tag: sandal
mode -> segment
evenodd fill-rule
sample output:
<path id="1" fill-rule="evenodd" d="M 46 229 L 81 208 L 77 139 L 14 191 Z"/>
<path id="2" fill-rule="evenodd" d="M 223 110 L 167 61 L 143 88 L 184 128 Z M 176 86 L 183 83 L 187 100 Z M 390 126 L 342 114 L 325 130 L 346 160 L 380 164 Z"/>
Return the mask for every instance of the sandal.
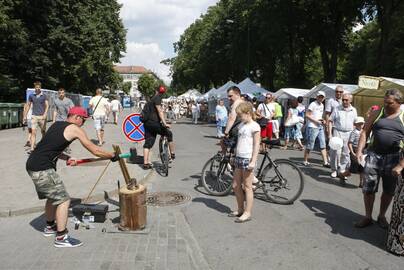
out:
<path id="1" fill-rule="evenodd" d="M 228 216 L 229 217 L 241 217 L 243 213 L 239 213 L 238 211 L 233 211 L 229 213 Z"/>
<path id="2" fill-rule="evenodd" d="M 357 228 L 364 228 L 373 224 L 373 220 L 368 218 L 363 218 L 363 219 L 355 223 L 354 226 Z"/>
<path id="3" fill-rule="evenodd" d="M 148 163 L 149 164 L 143 164 L 143 169 L 145 170 L 152 169 L 152 164 Z"/>
<path id="4" fill-rule="evenodd" d="M 233 222 L 239 223 L 243 223 L 247 222 L 251 220 L 251 216 L 250 216 L 246 218 L 243 218 L 239 217 Z"/>

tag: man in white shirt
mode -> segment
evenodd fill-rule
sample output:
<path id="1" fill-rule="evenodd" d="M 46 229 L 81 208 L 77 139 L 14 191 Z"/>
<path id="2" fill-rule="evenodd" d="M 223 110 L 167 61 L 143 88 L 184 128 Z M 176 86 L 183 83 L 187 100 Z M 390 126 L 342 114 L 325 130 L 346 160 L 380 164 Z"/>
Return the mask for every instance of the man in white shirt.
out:
<path id="1" fill-rule="evenodd" d="M 342 86 L 341 85 L 337 85 L 335 89 L 335 98 L 331 98 L 326 101 L 325 106 L 325 118 L 327 126 L 325 127 L 328 129 L 329 125 L 329 119 L 331 114 L 338 106 L 342 105 L 342 96 L 344 92 L 344 90 Z M 332 132 L 332 130 L 327 130 L 327 133 L 327 134 L 331 132 Z"/>
<path id="2" fill-rule="evenodd" d="M 93 115 L 94 125 L 96 132 L 98 140 L 98 145 L 100 146 L 104 144 L 104 128 L 106 115 L 109 113 L 109 107 L 107 99 L 102 96 L 102 91 L 99 87 L 97 90 L 96 88 L 96 95 L 90 99 L 89 105 L 92 110 L 93 110 Z"/>
<path id="3" fill-rule="evenodd" d="M 117 125 L 119 113 L 122 112 L 123 109 L 121 104 L 119 100 L 118 100 L 116 96 L 111 102 L 111 109 L 113 116 L 115 126 L 116 125 Z"/>
<path id="4" fill-rule="evenodd" d="M 335 137 L 342 139 L 343 145 L 341 149 L 337 150 L 330 149 L 330 160 L 332 172 L 330 176 L 334 178 L 339 175 L 341 179 L 341 183 L 344 184 L 347 179 L 346 176 L 347 175 L 350 163 L 350 157 L 348 145 L 349 138 L 351 133 L 354 128 L 354 122 L 357 116 L 357 112 L 355 108 L 351 104 L 352 99 L 352 95 L 348 93 L 342 94 L 342 100 L 343 104 L 335 108 L 331 114 L 329 120 L 328 134 L 328 138 Z"/>
<path id="5" fill-rule="evenodd" d="M 273 98 L 271 94 L 267 92 L 266 97 L 266 98 L 264 102 L 258 105 L 257 112 L 258 118 L 262 117 L 268 120 L 266 127 L 261 127 L 261 138 L 267 138 L 271 140 L 273 135 L 273 122 L 272 120 L 275 114 L 275 104 L 276 103 L 272 102 Z M 265 148 L 265 144 L 263 142 L 261 145 L 261 150 Z"/>
<path id="6" fill-rule="evenodd" d="M 311 164 L 308 162 L 309 152 L 314 149 L 315 142 L 318 137 L 321 153 L 323 160 L 323 166 L 328 167 L 330 166 L 328 162 L 326 150 L 325 136 L 324 129 L 325 121 L 323 118 L 324 107 L 323 103 L 325 96 L 325 94 L 322 90 L 317 93 L 316 101 L 312 102 L 309 106 L 306 113 L 307 124 L 306 137 L 307 142 L 306 143 L 306 148 L 304 154 L 304 165 L 307 166 Z"/>

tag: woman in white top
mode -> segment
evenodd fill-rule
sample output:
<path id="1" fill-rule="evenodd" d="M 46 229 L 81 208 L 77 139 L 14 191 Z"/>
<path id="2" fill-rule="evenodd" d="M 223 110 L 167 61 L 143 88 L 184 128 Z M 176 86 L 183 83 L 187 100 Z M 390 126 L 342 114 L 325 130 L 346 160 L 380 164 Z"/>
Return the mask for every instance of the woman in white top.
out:
<path id="1" fill-rule="evenodd" d="M 257 161 L 260 142 L 260 127 L 254 120 L 255 116 L 252 104 L 248 102 L 243 102 L 236 108 L 237 116 L 241 119 L 241 123 L 238 128 L 238 138 L 236 150 L 236 156 L 234 161 L 235 169 L 233 180 L 233 189 L 235 193 L 238 207 L 237 211 L 234 211 L 229 214 L 230 217 L 238 217 L 234 222 L 241 223 L 251 220 L 251 214 L 253 203 L 253 189 L 252 184 L 254 176 L 253 171 Z"/>

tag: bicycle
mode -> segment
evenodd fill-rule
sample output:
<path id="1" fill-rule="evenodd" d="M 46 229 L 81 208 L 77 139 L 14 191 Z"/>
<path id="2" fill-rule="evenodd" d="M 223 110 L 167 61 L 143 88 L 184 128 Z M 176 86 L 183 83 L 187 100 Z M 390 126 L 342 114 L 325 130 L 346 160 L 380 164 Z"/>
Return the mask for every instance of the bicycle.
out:
<path id="1" fill-rule="evenodd" d="M 168 141 L 166 136 L 161 135 L 160 137 L 159 144 L 159 155 L 162 162 L 162 166 L 163 168 L 162 173 L 166 176 L 168 176 L 169 168 L 170 156 L 170 152 L 168 144 Z"/>
<path id="2" fill-rule="evenodd" d="M 281 159 L 272 160 L 267 150 L 266 150 L 260 166 L 255 176 L 260 181 L 256 185 L 255 194 L 258 189 L 262 189 L 268 201 L 280 204 L 292 204 L 302 193 L 304 186 L 304 175 L 298 166 L 289 160 Z M 232 154 L 228 150 L 225 155 L 218 154 L 208 160 L 204 166 L 202 172 L 201 180 L 204 187 L 209 194 L 217 196 L 222 196 L 227 195 L 231 192 L 232 186 L 232 168 L 231 166 Z M 278 143 L 277 141 L 263 141 L 269 148 Z"/>

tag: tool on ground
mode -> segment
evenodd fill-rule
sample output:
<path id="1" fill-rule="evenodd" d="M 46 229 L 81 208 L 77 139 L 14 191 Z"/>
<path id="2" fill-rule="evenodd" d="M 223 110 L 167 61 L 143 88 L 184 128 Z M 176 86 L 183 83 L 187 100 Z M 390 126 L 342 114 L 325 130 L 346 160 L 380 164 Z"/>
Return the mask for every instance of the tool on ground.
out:
<path id="1" fill-rule="evenodd" d="M 85 158 L 83 159 L 67 160 L 66 163 L 67 166 L 77 165 L 94 162 L 106 160 L 108 160 L 111 158 Z M 132 156 L 132 152 L 128 152 L 130 153 L 123 153 L 119 154 L 119 158 L 123 159 L 124 158 L 131 158 Z"/>

